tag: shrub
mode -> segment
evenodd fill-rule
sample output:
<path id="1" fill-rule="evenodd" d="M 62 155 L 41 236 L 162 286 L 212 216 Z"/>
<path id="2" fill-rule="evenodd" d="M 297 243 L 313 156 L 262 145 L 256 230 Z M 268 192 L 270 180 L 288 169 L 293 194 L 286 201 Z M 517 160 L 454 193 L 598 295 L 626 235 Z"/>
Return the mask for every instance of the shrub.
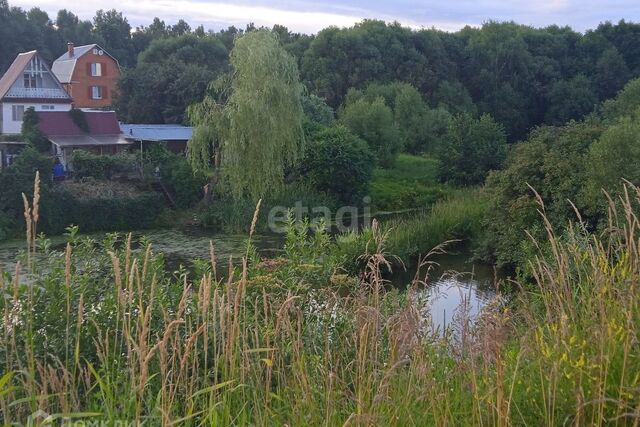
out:
<path id="1" fill-rule="evenodd" d="M 121 152 L 114 155 L 98 155 L 82 150 L 74 150 L 72 157 L 73 169 L 77 178 L 81 178 L 92 177 L 98 179 L 110 179 L 114 174 L 128 172 L 135 170 L 137 160 L 135 155 L 125 152 Z"/>
<path id="2" fill-rule="evenodd" d="M 316 134 L 306 147 L 304 157 L 299 167 L 300 173 L 317 192 L 326 192 L 340 202 L 345 203 L 353 203 L 360 197 L 366 194 L 374 165 L 373 156 L 366 143 L 343 126 L 339 126 L 326 129 Z"/>

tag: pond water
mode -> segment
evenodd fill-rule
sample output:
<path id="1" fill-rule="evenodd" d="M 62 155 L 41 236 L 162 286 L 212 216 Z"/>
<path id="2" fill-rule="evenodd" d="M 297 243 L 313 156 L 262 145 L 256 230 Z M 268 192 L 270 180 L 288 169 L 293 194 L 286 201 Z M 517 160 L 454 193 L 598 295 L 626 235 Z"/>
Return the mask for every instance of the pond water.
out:
<path id="1" fill-rule="evenodd" d="M 457 310 L 464 307 L 472 320 L 495 295 L 495 284 L 500 275 L 487 265 L 469 263 L 470 254 L 463 250 L 457 252 L 438 256 L 431 260 L 436 263 L 426 279 L 422 270 L 420 280 L 424 280 L 425 285 L 420 287 L 418 291 L 427 302 L 424 309 L 426 315 L 431 316 L 433 326 L 442 330 L 451 323 Z M 169 229 L 134 232 L 134 240 L 144 236 L 148 237 L 155 252 L 164 254 L 166 264 L 168 271 L 176 271 L 181 265 L 189 267 L 195 258 L 209 260 L 209 242 L 213 241 L 220 268 L 225 271 L 230 255 L 238 263 L 245 251 L 246 235 L 216 235 L 204 230 L 195 228 L 187 230 Z M 24 241 L 14 241 L 0 242 L 0 269 L 13 272 L 18 254 L 25 249 Z M 263 257 L 275 256 L 282 251 L 283 239 L 279 236 L 254 236 L 254 243 Z M 390 280 L 395 287 L 406 288 L 413 280 L 417 271 L 414 266 L 403 271 L 394 271 Z M 65 239 L 63 236 L 51 238 L 53 248 L 64 250 Z M 85 235 L 99 241 L 103 239 L 104 232 Z"/>

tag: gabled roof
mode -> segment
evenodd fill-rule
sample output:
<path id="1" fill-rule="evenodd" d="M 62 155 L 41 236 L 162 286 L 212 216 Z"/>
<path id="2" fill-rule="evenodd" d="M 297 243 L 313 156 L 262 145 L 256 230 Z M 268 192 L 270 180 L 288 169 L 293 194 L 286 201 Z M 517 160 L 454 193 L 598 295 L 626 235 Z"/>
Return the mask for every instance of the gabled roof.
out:
<path id="1" fill-rule="evenodd" d="M 62 86 L 59 81 L 36 50 L 18 54 L 9 68 L 0 79 L 0 100 L 6 97 L 13 99 L 28 99 L 39 100 L 49 102 L 71 102 L 71 98 Z M 43 68 L 52 79 L 56 87 L 54 88 L 47 88 L 47 90 L 53 89 L 54 93 L 40 94 L 36 91 L 35 93 L 27 95 L 16 93 L 16 89 L 11 90 L 16 81 L 21 78 L 26 68 L 35 57 L 37 57 L 39 66 Z"/>
<path id="2" fill-rule="evenodd" d="M 31 60 L 38 52 L 34 50 L 32 51 L 18 54 L 9 68 L 0 79 L 0 99 L 2 99 L 13 85 L 17 78 L 21 76 L 24 70 Z"/>
<path id="3" fill-rule="evenodd" d="M 93 49 L 93 48 L 97 48 L 103 51 L 105 55 L 110 57 L 118 64 L 117 60 L 105 50 L 97 44 L 91 44 L 74 47 L 74 56 L 69 56 L 68 50 L 55 60 L 52 66 L 52 71 L 62 83 L 71 83 L 71 79 L 76 65 L 77 59 Z"/>
<path id="4" fill-rule="evenodd" d="M 68 111 L 42 111 L 37 113 L 38 117 L 38 127 L 42 133 L 48 137 L 61 136 L 89 136 L 96 137 L 108 135 L 121 135 L 120 130 L 115 112 L 111 111 L 99 111 L 83 112 L 89 128 L 89 133 L 85 132 L 76 125 Z"/>
<path id="5" fill-rule="evenodd" d="M 193 128 L 179 125 L 169 124 L 125 124 L 121 123 L 120 128 L 126 139 L 149 141 L 186 141 L 192 138 Z"/>

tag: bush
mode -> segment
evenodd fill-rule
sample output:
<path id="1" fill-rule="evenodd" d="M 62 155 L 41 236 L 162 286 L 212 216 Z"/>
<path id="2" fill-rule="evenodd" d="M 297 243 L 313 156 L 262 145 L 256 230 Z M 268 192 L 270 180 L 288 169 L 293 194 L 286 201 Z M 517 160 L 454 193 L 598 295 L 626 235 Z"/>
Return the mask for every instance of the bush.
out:
<path id="1" fill-rule="evenodd" d="M 153 192 L 130 191 L 128 195 L 116 193 L 115 196 L 111 196 L 109 191 L 95 191 L 95 197 L 79 197 L 64 186 L 58 186 L 44 203 L 43 208 L 43 227 L 46 232 L 52 234 L 61 234 L 69 225 L 77 225 L 82 232 L 123 230 L 128 231 L 151 227 L 166 207 L 160 194 Z M 100 184 L 90 183 L 85 185 L 90 185 L 95 190 L 95 186 Z"/>
<path id="2" fill-rule="evenodd" d="M 171 194 L 178 208 L 184 209 L 192 206 L 202 199 L 203 187 L 207 181 L 207 177 L 201 172 L 194 171 L 191 165 L 184 156 L 177 155 L 168 150 L 164 144 L 160 143 L 152 143 L 144 148 L 145 179 L 152 179 L 157 166 L 159 169 L 162 182 Z"/>
<path id="3" fill-rule="evenodd" d="M 124 152 L 113 155 L 98 155 L 82 150 L 74 150 L 72 157 L 73 168 L 76 177 L 81 178 L 92 177 L 98 179 L 109 179 L 114 175 L 118 173 L 122 173 L 134 171 L 136 166 L 136 155 Z"/>
<path id="4" fill-rule="evenodd" d="M 339 126 L 326 129 L 316 134 L 306 147 L 305 154 L 299 168 L 301 174 L 316 191 L 327 193 L 341 203 L 352 203 L 367 193 L 368 187 L 374 164 L 373 156 L 366 143 L 343 126 Z"/>

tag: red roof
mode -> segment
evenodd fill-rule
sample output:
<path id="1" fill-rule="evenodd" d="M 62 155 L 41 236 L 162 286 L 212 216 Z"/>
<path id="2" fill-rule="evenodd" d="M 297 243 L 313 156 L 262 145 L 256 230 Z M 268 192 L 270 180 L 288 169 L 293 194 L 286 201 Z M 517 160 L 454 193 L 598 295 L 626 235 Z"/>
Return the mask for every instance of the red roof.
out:
<path id="1" fill-rule="evenodd" d="M 79 136 L 90 135 L 94 136 L 101 135 L 117 135 L 121 133 L 115 112 L 111 111 L 90 111 L 84 112 L 89 129 L 88 134 L 81 129 L 76 125 L 68 111 L 45 111 L 37 113 L 39 119 L 38 124 L 38 128 L 47 136 Z"/>

